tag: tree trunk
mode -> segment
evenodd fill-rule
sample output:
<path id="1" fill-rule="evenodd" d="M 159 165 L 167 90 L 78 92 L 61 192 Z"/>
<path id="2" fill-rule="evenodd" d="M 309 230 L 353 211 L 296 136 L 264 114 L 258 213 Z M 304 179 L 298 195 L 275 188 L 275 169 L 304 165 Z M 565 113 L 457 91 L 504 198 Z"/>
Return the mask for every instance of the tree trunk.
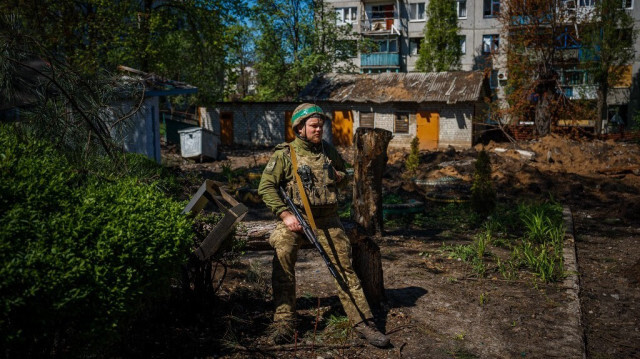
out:
<path id="1" fill-rule="evenodd" d="M 535 124 L 536 134 L 539 136 L 546 136 L 550 131 L 551 115 L 550 102 L 550 98 L 548 98 L 552 95 L 547 92 L 543 92 L 539 95 L 539 99 L 535 109 Z"/>
<path id="2" fill-rule="evenodd" d="M 594 128 L 596 136 L 602 134 L 602 129 L 603 121 L 608 118 L 607 108 L 607 104 L 606 100 L 608 93 L 608 86 L 602 84 L 597 91 L 597 115 L 595 121 Z"/>
<path id="3" fill-rule="evenodd" d="M 361 281 L 364 293 L 371 307 L 376 310 L 382 303 L 386 302 L 384 287 L 382 266 L 379 246 L 375 243 L 374 238 L 382 235 L 384 229 L 382 211 L 382 178 L 386 165 L 388 144 L 392 137 L 391 132 L 380 129 L 358 128 L 354 139 L 355 151 L 354 191 L 351 214 L 356 226 L 350 233 L 353 252 L 353 267 Z"/>
<path id="4" fill-rule="evenodd" d="M 392 137 L 391 132 L 381 129 L 358 128 L 354 140 L 355 151 L 354 186 L 352 210 L 352 219 L 360 226 L 359 231 L 366 235 L 381 235 L 383 231 L 382 204 L 382 176 L 386 166 L 388 144 Z"/>

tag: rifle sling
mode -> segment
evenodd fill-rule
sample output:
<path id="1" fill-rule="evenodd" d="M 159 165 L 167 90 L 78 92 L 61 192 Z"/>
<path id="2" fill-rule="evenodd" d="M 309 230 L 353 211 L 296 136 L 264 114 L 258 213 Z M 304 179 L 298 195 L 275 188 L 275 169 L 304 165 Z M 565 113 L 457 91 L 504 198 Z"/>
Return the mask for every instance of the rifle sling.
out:
<path id="1" fill-rule="evenodd" d="M 309 202 L 300 177 L 297 171 L 298 169 L 297 160 L 297 156 L 291 143 L 288 144 L 290 149 L 294 175 L 303 204 L 305 212 L 311 228 L 315 232 L 317 228 L 312 214 Z"/>

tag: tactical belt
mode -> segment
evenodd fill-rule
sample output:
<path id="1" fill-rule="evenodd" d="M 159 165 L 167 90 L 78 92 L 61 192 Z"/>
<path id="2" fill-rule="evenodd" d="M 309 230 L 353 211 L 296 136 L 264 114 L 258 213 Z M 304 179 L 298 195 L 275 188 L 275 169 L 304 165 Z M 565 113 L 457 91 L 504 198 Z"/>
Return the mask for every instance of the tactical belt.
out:
<path id="1" fill-rule="evenodd" d="M 313 231 L 316 231 L 317 228 L 311 211 L 310 204 L 303 186 L 302 181 L 297 171 L 298 170 L 296 154 L 292 145 L 289 144 L 290 151 L 291 153 L 291 157 L 295 179 L 298 187 L 308 221 Z"/>

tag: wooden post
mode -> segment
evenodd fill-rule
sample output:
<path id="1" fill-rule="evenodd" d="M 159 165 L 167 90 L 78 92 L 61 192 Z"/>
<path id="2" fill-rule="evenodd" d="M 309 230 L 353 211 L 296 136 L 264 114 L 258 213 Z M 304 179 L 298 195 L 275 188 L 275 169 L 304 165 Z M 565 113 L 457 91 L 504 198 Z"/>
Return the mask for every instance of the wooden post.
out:
<path id="1" fill-rule="evenodd" d="M 382 235 L 384 230 L 382 208 L 382 177 L 387 163 L 387 148 L 392 136 L 391 132 L 382 129 L 358 128 L 354 140 L 355 152 L 354 159 L 354 183 L 352 209 L 352 219 L 356 224 L 355 228 L 350 232 L 353 254 L 353 266 L 362 283 L 363 290 L 371 307 L 376 308 L 386 301 L 384 287 L 380 248 L 373 239 Z"/>

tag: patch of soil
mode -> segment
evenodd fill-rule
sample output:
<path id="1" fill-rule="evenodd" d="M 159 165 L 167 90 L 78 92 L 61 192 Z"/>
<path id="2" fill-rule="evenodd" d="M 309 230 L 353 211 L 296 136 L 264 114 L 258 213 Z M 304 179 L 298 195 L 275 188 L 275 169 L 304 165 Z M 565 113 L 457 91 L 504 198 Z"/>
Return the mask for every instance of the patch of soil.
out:
<path id="1" fill-rule="evenodd" d="M 182 353 L 187 355 L 238 358 L 270 357 L 375 358 L 403 357 L 410 358 L 512 358 L 580 357 L 582 348 L 565 346 L 573 330 L 565 325 L 572 314 L 567 308 L 570 298 L 561 284 L 535 285 L 529 280 L 504 280 L 497 271 L 482 278 L 474 276 L 468 264 L 438 255 L 441 244 L 468 243 L 473 231 L 440 229 L 417 231 L 409 230 L 387 236 L 380 241 L 388 303 L 380 309 L 378 326 L 388 333 L 395 346 L 386 350 L 374 348 L 348 333 L 336 339 L 327 337 L 333 331 L 327 324 L 332 316 L 343 315 L 332 281 L 319 257 L 312 250 L 302 249 L 297 267 L 299 327 L 300 337 L 297 345 L 270 347 L 266 341 L 272 311 L 270 292 L 271 251 L 251 251 L 231 268 L 209 311 L 201 309 L 182 320 L 156 325 L 167 329 L 146 354 Z M 640 226 L 640 178 L 633 168 L 640 163 L 640 147 L 636 144 L 596 141 L 577 141 L 553 135 L 538 140 L 518 143 L 490 143 L 483 148 L 490 154 L 494 182 L 501 202 L 552 197 L 573 211 L 579 276 L 582 321 L 588 358 L 623 358 L 640 357 Z M 413 179 L 434 180 L 449 176 L 460 178 L 465 184 L 472 181 L 475 159 L 482 145 L 470 150 L 458 151 L 451 149 L 421 152 L 421 163 L 416 174 L 405 174 L 406 151 L 390 148 L 383 184 L 386 191 L 424 200 L 425 189 L 413 184 Z M 176 154 L 168 154 L 165 158 L 183 171 L 198 174 L 202 178 L 219 178 L 222 169 L 221 162 L 197 163 L 176 158 Z M 271 151 L 240 152 L 226 154 L 233 169 L 263 167 Z M 264 210 L 256 206 L 254 218 L 266 221 Z M 353 151 L 343 149 L 344 157 L 353 164 Z M 515 149 L 533 152 L 531 160 Z M 171 344 L 184 350 L 167 350 Z M 506 152 L 495 152 L 496 148 L 506 148 Z"/>

